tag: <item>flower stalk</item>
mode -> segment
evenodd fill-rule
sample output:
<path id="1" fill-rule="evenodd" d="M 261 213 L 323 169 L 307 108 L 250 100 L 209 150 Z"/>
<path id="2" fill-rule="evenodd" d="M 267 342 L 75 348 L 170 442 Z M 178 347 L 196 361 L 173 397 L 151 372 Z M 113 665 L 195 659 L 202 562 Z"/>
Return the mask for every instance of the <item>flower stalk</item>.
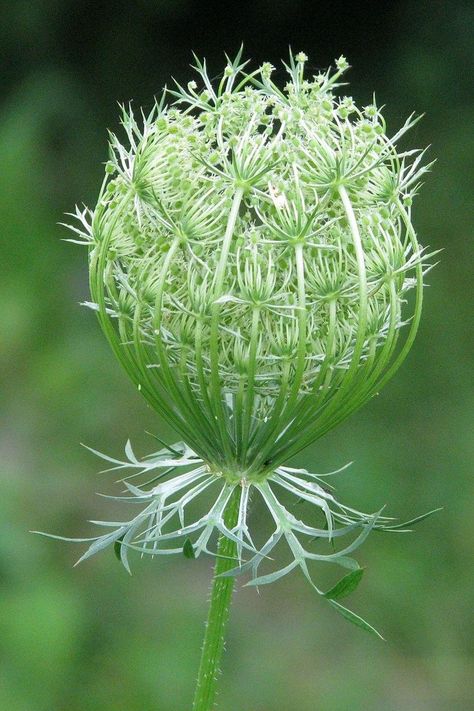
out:
<path id="1" fill-rule="evenodd" d="M 219 668 L 224 648 L 226 626 L 229 618 L 231 602 L 235 581 L 234 577 L 223 577 L 223 574 L 229 571 L 238 563 L 237 552 L 237 544 L 222 534 L 219 539 L 207 621 L 200 662 L 193 706 L 193 711 L 210 711 L 214 705 Z M 231 529 L 237 525 L 241 492 L 236 488 L 225 512 L 225 522 L 227 527 Z"/>

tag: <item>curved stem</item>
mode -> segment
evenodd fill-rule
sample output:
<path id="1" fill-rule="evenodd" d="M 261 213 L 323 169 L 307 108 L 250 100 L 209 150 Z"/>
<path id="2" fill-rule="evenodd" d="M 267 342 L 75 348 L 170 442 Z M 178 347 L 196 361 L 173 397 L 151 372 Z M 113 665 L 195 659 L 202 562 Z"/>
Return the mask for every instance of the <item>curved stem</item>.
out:
<path id="1" fill-rule="evenodd" d="M 162 336 L 163 297 L 165 293 L 167 280 L 171 266 L 180 247 L 180 238 L 174 237 L 162 265 L 155 302 L 155 310 L 153 322 L 155 333 L 155 344 L 160 366 L 159 371 L 163 379 L 165 387 L 171 395 L 176 405 L 184 418 L 196 432 L 202 424 L 207 431 L 204 435 L 206 442 L 205 447 L 214 447 L 215 434 L 207 424 L 213 421 L 203 415 L 202 411 L 193 394 L 187 396 L 183 395 L 179 382 L 172 370 L 165 351 Z"/>
<path id="2" fill-rule="evenodd" d="M 298 338 L 297 353 L 294 377 L 285 411 L 291 415 L 293 408 L 297 401 L 304 374 L 306 362 L 307 320 L 305 280 L 305 269 L 302 243 L 298 243 L 295 247 L 295 258 L 297 278 L 298 310 Z"/>
<path id="3" fill-rule="evenodd" d="M 218 577 L 235 566 L 237 557 L 236 543 L 222 534 L 219 541 L 208 615 L 193 706 L 193 711 L 209 711 L 213 708 L 220 662 L 224 648 L 224 638 L 226 625 L 229 617 L 231 600 L 234 586 L 234 577 Z M 224 518 L 226 527 L 231 529 L 237 524 L 238 519 L 241 491 L 240 486 L 236 486 L 228 505 Z"/>
<path id="4" fill-rule="evenodd" d="M 220 431 L 223 447 L 230 459 L 232 459 L 232 454 L 223 408 L 221 379 L 219 373 L 219 318 L 221 305 L 214 302 L 211 309 L 210 358 L 211 365 L 210 384 L 211 397 L 213 404 L 214 416 Z M 213 288 L 216 300 L 222 295 L 221 291 L 225 279 L 229 253 L 244 193 L 243 187 L 236 189 L 228 219 L 213 283 Z"/>
<path id="5" fill-rule="evenodd" d="M 247 390 L 245 404 L 242 410 L 242 427 L 241 431 L 242 441 L 242 462 L 245 462 L 248 448 L 254 410 L 255 398 L 255 378 L 257 367 L 257 355 L 259 338 L 260 310 L 260 306 L 254 306 L 252 312 L 252 317 L 250 341 L 249 348 Z"/>

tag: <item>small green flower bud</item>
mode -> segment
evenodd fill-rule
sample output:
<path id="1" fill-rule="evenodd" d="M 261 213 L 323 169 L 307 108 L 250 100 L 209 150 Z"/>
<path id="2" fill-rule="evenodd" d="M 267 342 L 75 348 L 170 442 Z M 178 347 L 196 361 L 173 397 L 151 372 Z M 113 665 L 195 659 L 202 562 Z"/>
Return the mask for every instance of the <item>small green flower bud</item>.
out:
<path id="1" fill-rule="evenodd" d="M 336 60 L 336 65 L 337 69 L 341 71 L 345 71 L 349 66 L 349 64 L 346 58 L 342 55 Z"/>
<path id="2" fill-rule="evenodd" d="M 295 57 L 296 61 L 303 64 L 307 62 L 308 60 L 308 56 L 303 52 L 299 52 L 299 53 L 295 55 Z"/>
<path id="3" fill-rule="evenodd" d="M 274 67 L 271 63 L 267 62 L 266 62 L 261 66 L 260 71 L 262 78 L 267 79 L 269 79 L 275 68 Z"/>

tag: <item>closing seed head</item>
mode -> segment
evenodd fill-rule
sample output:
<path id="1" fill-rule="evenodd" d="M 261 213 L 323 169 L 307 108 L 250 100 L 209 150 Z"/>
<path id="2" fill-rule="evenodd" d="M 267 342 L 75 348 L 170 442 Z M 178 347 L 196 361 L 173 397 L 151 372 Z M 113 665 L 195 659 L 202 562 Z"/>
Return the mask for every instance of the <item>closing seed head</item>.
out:
<path id="1" fill-rule="evenodd" d="M 81 229 L 90 247 L 91 294 L 102 325 L 115 352 L 145 397 L 205 461 L 256 477 L 313 441 L 372 397 L 400 365 L 410 348 L 419 319 L 425 256 L 411 223 L 411 202 L 426 167 L 417 151 L 399 151 L 398 140 L 417 121 L 412 116 L 392 138 L 387 137 L 385 122 L 375 103 L 359 110 L 350 96 L 336 96 L 340 76 L 349 66 L 341 56 L 333 73 L 305 76 L 306 55 L 300 52 L 285 65 L 290 78 L 283 90 L 272 81 L 270 64 L 248 74 L 239 58 L 229 63 L 218 86 L 210 83 L 204 63 L 197 62 L 198 81 L 165 93 L 163 100 L 138 122 L 132 111 L 123 110 L 122 123 L 128 138 L 124 145 L 112 134 L 106 176 L 96 210 L 88 216 L 80 212 Z M 405 346 L 398 346 L 400 326 L 412 319 Z"/>

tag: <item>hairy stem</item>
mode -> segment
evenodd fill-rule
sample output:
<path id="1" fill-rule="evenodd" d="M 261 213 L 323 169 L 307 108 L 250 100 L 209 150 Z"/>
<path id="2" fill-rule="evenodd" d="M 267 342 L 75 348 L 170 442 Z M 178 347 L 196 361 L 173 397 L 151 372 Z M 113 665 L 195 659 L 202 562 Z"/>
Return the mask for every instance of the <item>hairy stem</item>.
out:
<path id="1" fill-rule="evenodd" d="M 193 706 L 193 711 L 209 711 L 213 708 L 220 662 L 224 648 L 225 629 L 229 617 L 231 600 L 234 586 L 234 577 L 218 577 L 223 573 L 235 566 L 237 556 L 236 543 L 222 534 L 219 541 L 208 615 Z M 225 512 L 225 523 L 227 528 L 231 529 L 237 524 L 241 492 L 239 485 L 234 491 Z"/>

